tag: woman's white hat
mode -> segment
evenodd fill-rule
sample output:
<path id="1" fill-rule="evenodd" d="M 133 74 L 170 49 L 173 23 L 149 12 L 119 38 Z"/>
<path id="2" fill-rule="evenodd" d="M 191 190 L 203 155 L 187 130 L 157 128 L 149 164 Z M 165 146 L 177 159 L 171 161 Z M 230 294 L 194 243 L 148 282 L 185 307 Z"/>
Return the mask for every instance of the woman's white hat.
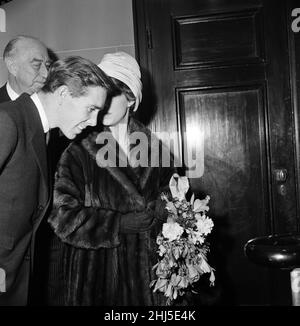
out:
<path id="1" fill-rule="evenodd" d="M 135 58 L 127 53 L 123 52 L 117 52 L 105 54 L 101 61 L 98 65 L 108 76 L 115 78 L 121 81 L 128 86 L 133 93 L 136 99 L 134 111 L 136 111 L 142 99 L 142 90 L 141 75 L 140 68 Z"/>

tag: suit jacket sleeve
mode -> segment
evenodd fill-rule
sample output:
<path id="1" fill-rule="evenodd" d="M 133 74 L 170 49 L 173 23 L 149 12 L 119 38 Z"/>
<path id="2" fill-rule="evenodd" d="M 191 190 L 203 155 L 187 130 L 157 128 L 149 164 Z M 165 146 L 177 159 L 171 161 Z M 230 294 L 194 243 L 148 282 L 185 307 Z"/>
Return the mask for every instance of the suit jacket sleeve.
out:
<path id="1" fill-rule="evenodd" d="M 15 149 L 17 142 L 17 130 L 16 126 L 14 122 L 9 116 L 7 113 L 2 111 L 3 112 L 0 112 L 0 144 L 0 175 L 11 157 Z"/>
<path id="2" fill-rule="evenodd" d="M 16 146 L 17 140 L 17 129 L 15 124 L 11 118 L 9 117 L 7 113 L 2 111 L 0 114 L 0 177 L 7 164 L 12 156 Z M 8 292 L 13 284 L 17 274 L 19 265 L 19 261 L 12 261 L 9 263 L 9 267 L 6 266 L 8 261 L 10 260 L 11 251 L 7 250 L 4 245 L 7 234 L 3 234 L 3 232 L 0 227 L 0 239 L 1 237 L 0 246 L 0 268 L 2 268 L 6 271 L 7 275 L 6 284 L 6 291 Z M 0 210 L 0 226 L 1 224 L 1 212 Z M 0 182 L 0 187 L 2 186 Z"/>
<path id="3" fill-rule="evenodd" d="M 93 194 L 88 191 L 84 176 L 83 166 L 78 156 L 73 156 L 71 152 L 67 149 L 63 154 L 59 163 L 56 177 L 54 193 L 54 203 L 52 212 L 48 220 L 57 236 L 64 242 L 79 248 L 96 249 L 103 247 L 108 248 L 119 245 L 119 237 L 120 213 L 116 211 L 101 207 L 101 204 L 92 198 Z"/>

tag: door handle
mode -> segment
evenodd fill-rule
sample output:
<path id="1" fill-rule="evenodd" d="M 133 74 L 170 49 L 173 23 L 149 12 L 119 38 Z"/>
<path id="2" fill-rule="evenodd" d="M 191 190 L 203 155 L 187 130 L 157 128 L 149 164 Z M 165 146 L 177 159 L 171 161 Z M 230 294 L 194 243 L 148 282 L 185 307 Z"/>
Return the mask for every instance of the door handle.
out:
<path id="1" fill-rule="evenodd" d="M 286 196 L 287 192 L 286 186 L 283 184 L 286 182 L 288 174 L 286 169 L 277 169 L 273 170 L 274 175 L 277 186 L 276 186 L 278 194 L 282 196 Z"/>
<path id="2" fill-rule="evenodd" d="M 285 169 L 275 169 L 274 172 L 274 174 L 276 182 L 280 183 L 284 183 L 287 179 L 287 170 Z"/>

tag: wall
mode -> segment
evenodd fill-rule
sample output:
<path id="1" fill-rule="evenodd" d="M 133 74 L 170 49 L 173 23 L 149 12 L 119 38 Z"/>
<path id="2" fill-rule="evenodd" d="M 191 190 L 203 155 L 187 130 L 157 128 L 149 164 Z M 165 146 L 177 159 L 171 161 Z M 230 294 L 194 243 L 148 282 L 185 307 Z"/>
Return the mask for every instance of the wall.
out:
<path id="1" fill-rule="evenodd" d="M 6 11 L 6 32 L 0 32 L 0 86 L 4 83 L 7 77 L 6 69 L 2 59 L 2 54 L 5 46 L 9 40 L 19 34 L 31 35 L 39 38 L 52 50 L 60 57 L 71 55 L 80 55 L 98 63 L 104 54 L 108 52 L 114 52 L 120 50 L 125 51 L 133 55 L 135 54 L 132 9 L 132 0 L 88 0 L 84 1 L 80 0 L 14 0 L 0 7 Z"/>

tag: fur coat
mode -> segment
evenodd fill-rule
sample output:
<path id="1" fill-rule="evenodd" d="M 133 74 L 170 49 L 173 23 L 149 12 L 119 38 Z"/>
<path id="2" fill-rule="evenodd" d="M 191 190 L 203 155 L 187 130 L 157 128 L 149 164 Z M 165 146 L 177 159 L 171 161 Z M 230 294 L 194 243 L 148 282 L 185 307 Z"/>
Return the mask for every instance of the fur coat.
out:
<path id="1" fill-rule="evenodd" d="M 120 222 L 124 214 L 139 212 L 144 210 L 160 198 L 160 194 L 168 188 L 169 181 L 175 169 L 171 167 L 162 167 L 161 156 L 156 167 L 146 166 L 131 167 L 128 163 L 125 167 L 102 167 L 97 160 L 97 153 L 104 145 L 97 144 L 97 133 L 91 133 L 85 138 L 70 144 L 63 154 L 59 163 L 56 176 L 54 196 L 54 208 L 48 221 L 62 244 L 59 249 L 62 253 L 63 279 L 63 300 L 65 305 L 165 305 L 165 298 L 160 294 L 155 293 L 148 287 L 154 276 L 152 268 L 157 261 L 157 252 L 156 237 L 163 222 L 157 217 L 149 230 L 141 232 L 122 233 L 120 229 Z M 129 121 L 129 132 L 142 131 L 148 139 L 148 160 L 156 161 L 153 155 L 158 155 L 157 151 L 150 151 L 152 133 L 137 121 L 132 118 Z M 109 154 L 115 154 L 119 163 L 122 158 L 118 154 L 118 146 L 109 146 Z M 133 148 L 129 153 L 136 155 Z M 168 150 L 162 146 L 161 151 Z"/>

